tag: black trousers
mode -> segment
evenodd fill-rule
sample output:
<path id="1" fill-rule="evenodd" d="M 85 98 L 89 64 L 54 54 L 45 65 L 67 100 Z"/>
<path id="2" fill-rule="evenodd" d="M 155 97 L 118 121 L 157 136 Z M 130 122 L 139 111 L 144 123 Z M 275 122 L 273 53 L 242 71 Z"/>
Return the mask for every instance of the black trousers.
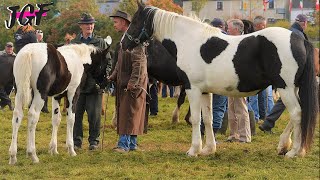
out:
<path id="1" fill-rule="evenodd" d="M 0 106 L 5 106 L 10 104 L 11 106 L 11 100 L 5 90 L 5 88 L 0 88 L 0 100 L 1 98 Z"/>
<path id="2" fill-rule="evenodd" d="M 281 97 L 274 105 L 274 106 L 271 111 L 271 113 L 267 116 L 265 121 L 264 122 L 261 126 L 263 127 L 263 129 L 267 130 L 271 130 L 275 125 L 275 123 L 279 118 L 286 108 L 281 99 Z"/>
<path id="3" fill-rule="evenodd" d="M 150 114 L 153 115 L 157 115 L 158 111 L 158 95 L 157 84 L 152 84 L 150 88 L 150 94 L 151 98 L 150 103 Z"/>
<path id="4" fill-rule="evenodd" d="M 101 116 L 102 94 L 100 93 L 92 93 L 88 94 L 84 93 L 81 93 L 78 100 L 76 109 L 75 118 L 74 129 L 73 133 L 74 137 L 74 144 L 81 147 L 83 140 L 83 117 L 85 112 L 87 112 L 88 117 L 89 129 L 89 135 L 88 140 L 90 145 L 98 145 L 99 143 Z"/>

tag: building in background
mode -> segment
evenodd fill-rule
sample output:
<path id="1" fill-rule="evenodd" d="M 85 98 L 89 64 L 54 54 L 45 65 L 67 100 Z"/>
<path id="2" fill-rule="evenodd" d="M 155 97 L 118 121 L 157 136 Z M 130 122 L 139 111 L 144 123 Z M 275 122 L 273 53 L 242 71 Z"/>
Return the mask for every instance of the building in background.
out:
<path id="1" fill-rule="evenodd" d="M 212 0 L 208 0 L 206 4 L 200 11 L 198 15 L 200 19 L 212 19 L 218 17 L 224 19 L 234 18 L 247 19 L 252 20 L 256 15 L 261 15 L 267 18 L 269 23 L 272 23 L 279 19 L 283 19 L 293 21 L 296 16 L 301 13 L 305 14 L 309 14 L 315 11 L 315 0 Z M 183 0 L 183 5 L 184 15 L 188 15 L 195 12 L 191 0 Z M 303 6 L 302 8 L 299 7 L 300 1 L 302 2 Z M 290 1 L 292 2 L 290 9 Z"/>

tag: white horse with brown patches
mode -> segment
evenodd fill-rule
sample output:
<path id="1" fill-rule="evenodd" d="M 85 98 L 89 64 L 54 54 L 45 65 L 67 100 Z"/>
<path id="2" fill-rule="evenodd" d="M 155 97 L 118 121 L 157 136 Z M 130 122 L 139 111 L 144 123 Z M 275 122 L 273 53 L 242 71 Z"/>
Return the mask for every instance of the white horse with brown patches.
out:
<path id="1" fill-rule="evenodd" d="M 81 82 L 85 80 L 87 71 L 91 70 L 105 72 L 102 67 L 105 67 L 107 63 L 106 56 L 107 50 L 101 50 L 94 47 L 83 44 L 62 46 L 57 49 L 50 44 L 42 43 L 33 43 L 25 46 L 18 53 L 14 63 L 13 70 L 17 91 L 15 99 L 15 106 L 12 119 L 12 139 L 9 151 L 10 155 L 9 165 L 17 163 L 17 139 L 19 127 L 23 118 L 23 107 L 29 105 L 28 118 L 27 155 L 31 157 L 32 161 L 35 163 L 39 162 L 36 152 L 35 141 L 35 131 L 36 127 L 44 101 L 47 96 L 53 96 L 52 101 L 52 137 L 49 145 L 51 154 L 58 154 L 57 147 L 57 136 L 58 126 L 61 120 L 61 116 L 59 102 L 61 98 L 66 96 L 68 101 L 67 110 L 67 130 L 66 145 L 71 156 L 77 156 L 74 150 L 73 135 L 73 129 L 75 118 L 75 111 L 76 105 L 79 95 L 80 86 Z"/>
<path id="2" fill-rule="evenodd" d="M 139 2 L 139 7 L 133 18 L 129 28 L 122 39 L 122 48 L 130 50 L 139 44 L 148 41 L 152 36 L 160 41 L 170 41 L 176 52 L 178 69 L 181 78 L 184 83 L 189 100 L 191 109 L 192 135 L 192 144 L 188 152 L 188 156 L 207 155 L 215 152 L 216 148 L 212 126 L 212 114 L 211 93 L 229 96 L 251 96 L 270 85 L 277 88 L 290 114 L 290 120 L 286 128 L 280 137 L 278 148 L 278 154 L 284 154 L 288 157 L 303 156 L 310 147 L 312 142 L 318 111 L 318 87 L 314 70 L 313 53 L 313 47 L 310 42 L 306 41 L 287 29 L 275 27 L 266 29 L 250 34 L 239 36 L 229 36 L 224 34 L 218 29 L 190 18 L 152 7 L 147 7 Z M 205 125 L 206 144 L 203 149 L 200 131 L 200 111 L 202 111 Z M 291 132 L 293 128 L 294 139 L 292 148 L 288 153 L 291 143 Z"/>

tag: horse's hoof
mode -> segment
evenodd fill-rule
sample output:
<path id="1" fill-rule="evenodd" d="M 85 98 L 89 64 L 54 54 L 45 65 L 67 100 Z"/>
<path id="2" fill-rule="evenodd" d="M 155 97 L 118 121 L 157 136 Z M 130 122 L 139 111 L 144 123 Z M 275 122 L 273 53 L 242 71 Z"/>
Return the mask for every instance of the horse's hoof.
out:
<path id="1" fill-rule="evenodd" d="M 68 151 L 70 156 L 76 156 L 77 155 L 73 148 L 69 148 Z"/>
<path id="2" fill-rule="evenodd" d="M 207 156 L 215 153 L 215 148 L 211 147 L 213 148 L 206 147 L 204 148 L 200 151 L 200 155 L 203 156 Z"/>
<path id="3" fill-rule="evenodd" d="M 296 153 L 294 150 L 291 150 L 285 154 L 285 157 L 288 158 L 292 158 L 296 157 L 297 154 Z"/>
<path id="4" fill-rule="evenodd" d="M 51 155 L 55 155 L 59 154 L 57 150 L 55 149 L 50 149 L 49 152 Z"/>
<path id="5" fill-rule="evenodd" d="M 197 154 L 191 153 L 188 151 L 186 152 L 187 156 L 192 157 L 197 157 Z"/>
<path id="6" fill-rule="evenodd" d="M 14 165 L 17 161 L 17 160 L 16 156 L 10 156 L 9 163 L 9 165 Z"/>
<path id="7" fill-rule="evenodd" d="M 35 163 L 39 163 L 39 159 L 36 155 L 32 155 L 34 156 L 31 156 L 32 162 Z"/>
<path id="8" fill-rule="evenodd" d="M 287 148 L 280 148 L 282 149 L 278 150 L 278 155 L 284 155 L 288 152 Z"/>

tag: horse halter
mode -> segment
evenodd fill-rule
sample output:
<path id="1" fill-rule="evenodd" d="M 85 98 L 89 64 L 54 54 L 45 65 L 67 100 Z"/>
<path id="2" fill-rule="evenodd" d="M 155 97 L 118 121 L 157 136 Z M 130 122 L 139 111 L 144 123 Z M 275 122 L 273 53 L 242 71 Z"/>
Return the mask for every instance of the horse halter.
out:
<path id="1" fill-rule="evenodd" d="M 133 43 L 139 44 L 141 43 L 141 39 L 144 34 L 146 36 L 149 41 L 151 38 L 147 32 L 145 26 L 144 26 L 141 31 L 138 37 L 137 38 L 133 38 L 133 36 L 127 33 L 127 31 L 125 32 L 125 36 L 127 36 L 129 40 L 135 42 Z M 148 43 L 147 41 L 146 43 L 147 45 L 143 44 L 146 46 L 148 45 Z"/>

